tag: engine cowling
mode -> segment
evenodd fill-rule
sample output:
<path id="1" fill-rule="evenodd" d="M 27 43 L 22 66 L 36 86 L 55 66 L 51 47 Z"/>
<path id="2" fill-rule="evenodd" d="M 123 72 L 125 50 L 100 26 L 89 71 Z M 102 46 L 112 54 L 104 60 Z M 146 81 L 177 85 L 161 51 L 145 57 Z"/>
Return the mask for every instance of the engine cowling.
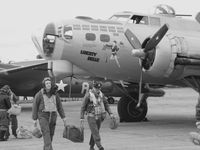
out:
<path id="1" fill-rule="evenodd" d="M 78 76 L 89 76 L 89 73 L 74 65 L 70 62 L 65 60 L 50 60 L 52 61 L 48 61 L 48 72 L 51 77 L 55 77 L 59 80 L 60 80 L 66 77 L 71 77 L 75 75 Z"/>
<path id="2" fill-rule="evenodd" d="M 157 77 L 163 77 L 163 76 L 167 77 L 173 72 L 174 68 L 174 62 L 177 55 L 176 49 L 172 49 L 174 48 L 171 46 L 170 40 L 166 37 L 162 39 L 162 40 L 159 44 L 154 51 L 155 52 L 153 60 L 149 68 L 145 71 L 152 76 Z"/>

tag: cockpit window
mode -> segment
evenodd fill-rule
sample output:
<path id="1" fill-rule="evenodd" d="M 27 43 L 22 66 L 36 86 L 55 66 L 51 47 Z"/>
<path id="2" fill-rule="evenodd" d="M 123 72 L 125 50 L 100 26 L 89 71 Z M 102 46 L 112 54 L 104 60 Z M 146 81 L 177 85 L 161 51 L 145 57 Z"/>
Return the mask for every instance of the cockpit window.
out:
<path id="1" fill-rule="evenodd" d="M 64 38 L 68 40 L 71 39 L 72 39 L 73 35 L 72 28 L 71 26 L 64 26 L 64 33 L 63 31 L 64 35 L 63 33 Z"/>
<path id="2" fill-rule="evenodd" d="M 113 15 L 110 19 L 110 20 L 115 21 L 125 21 L 129 20 L 130 15 Z"/>
<path id="3" fill-rule="evenodd" d="M 134 16 L 130 19 L 132 20 L 134 24 L 141 24 L 148 25 L 149 24 L 148 19 L 148 17 L 147 16 L 133 15 Z"/>

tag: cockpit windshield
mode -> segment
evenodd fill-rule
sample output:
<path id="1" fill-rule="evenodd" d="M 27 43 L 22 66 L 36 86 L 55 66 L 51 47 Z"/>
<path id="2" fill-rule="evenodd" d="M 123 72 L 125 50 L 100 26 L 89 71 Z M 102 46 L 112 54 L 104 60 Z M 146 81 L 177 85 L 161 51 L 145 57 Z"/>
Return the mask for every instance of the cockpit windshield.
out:
<path id="1" fill-rule="evenodd" d="M 110 18 L 109 19 L 109 20 L 116 21 L 128 21 L 131 15 L 114 15 Z"/>

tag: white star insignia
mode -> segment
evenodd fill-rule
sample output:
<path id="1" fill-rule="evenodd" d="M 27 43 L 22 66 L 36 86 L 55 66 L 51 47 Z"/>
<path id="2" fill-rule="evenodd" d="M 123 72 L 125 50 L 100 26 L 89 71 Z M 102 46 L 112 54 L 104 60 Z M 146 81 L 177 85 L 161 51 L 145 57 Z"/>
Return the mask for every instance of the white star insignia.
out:
<path id="1" fill-rule="evenodd" d="M 69 85 L 68 84 L 64 84 L 62 80 L 60 80 L 60 83 L 56 83 L 56 84 L 58 87 L 58 91 L 61 90 L 64 92 L 65 92 L 65 88 L 64 90 L 65 86 Z"/>

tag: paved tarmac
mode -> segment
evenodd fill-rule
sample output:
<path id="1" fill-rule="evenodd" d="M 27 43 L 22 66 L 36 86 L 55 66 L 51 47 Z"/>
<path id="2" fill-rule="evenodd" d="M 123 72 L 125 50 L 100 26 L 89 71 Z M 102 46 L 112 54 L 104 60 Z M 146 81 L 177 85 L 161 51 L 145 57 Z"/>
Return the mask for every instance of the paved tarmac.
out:
<path id="1" fill-rule="evenodd" d="M 147 117 L 150 122 L 129 123 L 120 123 L 118 128 L 115 130 L 111 130 L 109 127 L 109 116 L 102 125 L 101 131 L 102 143 L 105 149 L 106 150 L 195 150 L 200 149 L 200 147 L 192 144 L 189 138 L 189 131 L 196 131 L 195 124 L 195 103 L 196 105 L 198 94 L 191 89 L 185 88 L 180 88 L 176 89 L 166 89 L 166 96 L 159 98 L 149 98 L 148 101 L 149 109 Z M 62 120 L 58 117 L 56 130 L 54 138 L 53 143 L 54 150 L 88 150 L 89 148 L 88 144 L 90 135 L 90 131 L 87 123 L 85 120 L 85 139 L 84 143 L 74 143 L 66 139 L 62 138 L 62 133 L 64 128 Z M 12 135 L 8 141 L 4 142 L 0 142 L 0 150 L 43 150 L 43 140 L 35 138 L 29 139 L 15 139 Z M 69 124 L 79 125 L 79 118 L 81 101 L 76 102 L 67 102 L 63 103 L 64 108 L 68 119 Z M 21 104 L 23 108 L 22 114 L 18 118 L 19 124 L 28 128 L 32 128 L 31 111 L 31 104 Z M 117 110 L 116 104 L 112 104 L 111 108 L 117 116 Z"/>

